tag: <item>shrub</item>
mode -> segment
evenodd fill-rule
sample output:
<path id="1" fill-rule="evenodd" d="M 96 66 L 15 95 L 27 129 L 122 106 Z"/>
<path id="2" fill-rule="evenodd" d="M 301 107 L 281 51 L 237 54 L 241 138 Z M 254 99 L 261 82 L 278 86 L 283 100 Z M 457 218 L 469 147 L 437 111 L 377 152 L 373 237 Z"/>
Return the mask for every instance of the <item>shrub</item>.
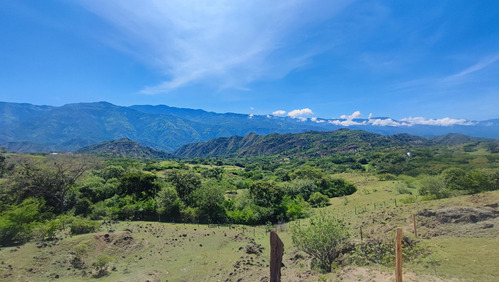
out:
<path id="1" fill-rule="evenodd" d="M 96 231 L 100 224 L 97 222 L 88 219 L 80 218 L 76 217 L 73 221 L 70 226 L 70 233 L 75 235 L 76 234 L 82 234 L 94 232 Z"/>
<path id="2" fill-rule="evenodd" d="M 449 196 L 449 192 L 445 187 L 445 183 L 442 177 L 438 176 L 432 176 L 428 175 L 423 177 L 420 181 L 420 185 L 419 191 L 420 195 L 434 197 L 439 199 L 441 198 L 445 198 Z"/>
<path id="3" fill-rule="evenodd" d="M 329 198 L 319 192 L 316 192 L 312 194 L 309 199 L 309 203 L 313 206 L 311 207 L 324 207 L 328 205 L 329 205 Z"/>
<path id="4" fill-rule="evenodd" d="M 43 199 L 33 198 L 25 199 L 20 205 L 14 205 L 8 210 L 0 214 L 0 245 L 8 245 L 17 242 L 24 242 L 29 241 L 32 237 L 32 230 L 41 224 L 41 222 L 45 216 L 41 211 L 45 208 L 45 203 Z"/>
<path id="5" fill-rule="evenodd" d="M 396 188 L 399 194 L 407 194 L 411 195 L 412 193 L 411 191 L 406 184 L 407 183 L 397 183 L 396 186 Z"/>
<path id="6" fill-rule="evenodd" d="M 381 264 L 387 266 L 393 265 L 395 261 L 395 245 L 393 241 L 383 241 L 379 239 L 373 239 L 360 243 L 356 244 L 351 252 L 347 256 L 348 262 L 360 266 L 364 266 L 372 264 Z M 418 244 L 418 241 L 412 240 L 408 237 L 403 237 L 402 244 L 403 261 L 411 261 L 421 256 L 425 253 L 425 249 Z"/>
<path id="7" fill-rule="evenodd" d="M 325 213 L 321 213 L 309 219 L 311 224 L 307 226 L 302 226 L 296 223 L 292 228 L 292 239 L 297 248 L 312 256 L 318 267 L 323 270 L 329 272 L 331 271 L 332 264 L 339 255 L 343 245 L 349 237 L 349 232 L 343 221 L 335 217 L 331 214 Z"/>
<path id="8" fill-rule="evenodd" d="M 107 273 L 108 264 L 112 261 L 112 258 L 109 256 L 102 254 L 96 258 L 96 259 L 93 264 L 92 264 L 97 272 L 97 273 L 96 277 L 100 277 L 106 275 Z"/>

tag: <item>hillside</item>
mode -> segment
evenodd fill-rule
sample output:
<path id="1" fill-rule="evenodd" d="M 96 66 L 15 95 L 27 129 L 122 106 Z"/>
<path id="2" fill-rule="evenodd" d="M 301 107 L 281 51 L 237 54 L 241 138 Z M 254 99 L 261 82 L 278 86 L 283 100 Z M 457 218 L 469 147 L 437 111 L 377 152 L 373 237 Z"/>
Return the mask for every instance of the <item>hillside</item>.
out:
<path id="1" fill-rule="evenodd" d="M 338 129 L 330 132 L 321 132 L 311 131 L 303 133 L 293 134 L 273 134 L 262 136 L 255 134 L 248 134 L 243 137 L 239 136 L 235 136 L 228 138 L 219 138 L 211 140 L 207 142 L 184 145 L 175 152 L 177 156 L 190 158 L 199 157 L 235 157 L 265 155 L 296 156 L 302 156 L 313 157 L 331 155 L 340 152 L 354 152 L 360 150 L 366 151 L 378 148 L 399 147 L 408 147 L 418 144 L 432 144 L 429 140 L 421 137 L 404 134 L 386 136 L 359 130 Z"/>
<path id="2" fill-rule="evenodd" d="M 145 146 L 142 145 L 127 138 L 116 140 L 103 142 L 93 145 L 82 148 L 76 151 L 76 153 L 85 154 L 89 154 L 110 157 L 128 158 L 137 159 L 166 159 L 173 158 L 173 155 L 168 153 Z"/>

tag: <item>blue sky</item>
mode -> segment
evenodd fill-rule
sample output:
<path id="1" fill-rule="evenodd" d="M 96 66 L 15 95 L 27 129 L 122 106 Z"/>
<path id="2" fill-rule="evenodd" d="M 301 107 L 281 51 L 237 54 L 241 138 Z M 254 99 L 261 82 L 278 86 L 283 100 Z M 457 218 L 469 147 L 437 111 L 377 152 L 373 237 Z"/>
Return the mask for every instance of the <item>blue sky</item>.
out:
<path id="1" fill-rule="evenodd" d="M 0 101 L 53 105 L 80 102 L 106 101 L 119 105 L 160 104 L 222 112 L 235 112 L 253 114 L 285 114 L 325 118 L 378 116 L 399 119 L 456 119 L 479 120 L 499 117 L 498 1 L 460 1 L 309 1 L 119 1 L 8 1 L 0 0 L 2 7 L 0 11 Z"/>

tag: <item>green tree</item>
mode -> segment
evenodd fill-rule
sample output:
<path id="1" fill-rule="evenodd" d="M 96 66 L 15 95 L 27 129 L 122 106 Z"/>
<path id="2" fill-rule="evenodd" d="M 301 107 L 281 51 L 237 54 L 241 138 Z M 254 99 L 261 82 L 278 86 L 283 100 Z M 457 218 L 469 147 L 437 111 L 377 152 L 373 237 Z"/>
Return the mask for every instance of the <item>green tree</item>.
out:
<path id="1" fill-rule="evenodd" d="M 454 190 L 466 190 L 467 188 L 467 181 L 466 177 L 467 175 L 464 169 L 453 167 L 445 170 L 442 173 L 443 178 L 447 189 Z"/>
<path id="2" fill-rule="evenodd" d="M 437 176 L 425 175 L 420 180 L 419 194 L 421 195 L 430 196 L 440 199 L 441 198 L 445 198 L 449 196 L 449 192 L 446 188 L 445 183 L 442 177 L 441 176 Z"/>
<path id="3" fill-rule="evenodd" d="M 478 193 L 483 191 L 494 190 L 498 189 L 498 171 L 488 174 L 487 172 L 480 170 L 472 170 L 466 177 L 466 184 L 467 190 L 471 193 Z"/>
<path id="4" fill-rule="evenodd" d="M 202 184 L 200 188 L 193 192 L 193 196 L 195 205 L 198 209 L 198 219 L 203 222 L 225 222 L 225 210 L 223 204 L 225 200 L 224 195 L 225 191 L 223 187 L 216 181 L 207 181 Z"/>
<path id="5" fill-rule="evenodd" d="M 293 198 L 297 196 L 300 196 L 306 200 L 308 200 L 311 194 L 315 192 L 318 188 L 314 181 L 309 179 L 295 179 L 292 181 L 283 183 L 283 190 L 286 195 L 288 195 Z"/>
<path id="6" fill-rule="evenodd" d="M 329 198 L 319 192 L 314 192 L 310 197 L 308 202 L 314 207 L 316 208 L 319 207 L 324 207 L 328 205 L 329 205 Z"/>
<path id="7" fill-rule="evenodd" d="M 10 209 L 0 214 L 0 245 L 8 245 L 17 242 L 27 242 L 31 237 L 31 231 L 45 220 L 50 215 L 44 212 L 45 208 L 45 203 L 43 199 L 34 198 L 30 198 L 24 200 L 21 204 L 12 206 Z"/>
<path id="8" fill-rule="evenodd" d="M 15 194 L 18 202 L 31 197 L 38 197 L 43 198 L 48 206 L 54 206 L 57 213 L 62 213 L 65 209 L 65 203 L 69 190 L 73 188 L 78 179 L 90 168 L 95 164 L 87 158 L 80 156 L 50 156 L 43 162 L 38 162 L 31 159 L 26 159 L 18 167 L 18 171 L 14 178 L 14 185 L 12 185 L 12 193 Z"/>
<path id="9" fill-rule="evenodd" d="M 187 204 L 191 204 L 192 200 L 191 193 L 197 189 L 201 186 L 201 177 L 194 172 L 189 170 L 184 170 L 177 169 L 166 172 L 166 179 L 174 185 L 181 200 L 182 200 Z"/>
<path id="10" fill-rule="evenodd" d="M 142 200 L 154 197 L 160 189 L 160 186 L 155 175 L 149 173 L 141 172 L 127 172 L 122 175 L 118 189 L 120 191 L 119 195 L 133 195 L 137 200 Z"/>
<path id="11" fill-rule="evenodd" d="M 184 203 L 180 199 L 176 190 L 173 186 L 169 185 L 164 185 L 158 193 L 156 197 L 157 211 L 161 220 L 162 216 L 165 219 L 179 219 L 181 215 L 181 212 L 184 207 Z"/>
<path id="12" fill-rule="evenodd" d="M 343 245 L 347 241 L 350 236 L 348 230 L 343 221 L 328 213 L 323 212 L 311 218 L 308 226 L 302 226 L 298 224 L 293 225 L 292 230 L 292 239 L 297 248 L 305 252 L 313 257 L 313 259 L 322 270 L 329 272 L 331 271 L 332 264 L 339 255 Z"/>

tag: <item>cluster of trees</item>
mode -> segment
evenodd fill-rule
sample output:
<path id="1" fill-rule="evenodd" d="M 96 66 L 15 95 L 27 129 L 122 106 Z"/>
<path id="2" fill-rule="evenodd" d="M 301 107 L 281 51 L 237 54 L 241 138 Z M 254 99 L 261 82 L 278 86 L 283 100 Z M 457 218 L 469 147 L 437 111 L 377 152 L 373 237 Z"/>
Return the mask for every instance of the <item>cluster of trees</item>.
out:
<path id="1" fill-rule="evenodd" d="M 499 177 L 498 170 L 483 170 L 475 169 L 467 172 L 466 170 L 456 167 L 450 167 L 438 175 L 433 175 L 423 176 L 420 181 L 420 186 L 418 191 L 420 195 L 427 196 L 431 198 L 445 198 L 455 194 L 471 194 L 489 191 L 497 190 L 499 186 Z"/>
<path id="2" fill-rule="evenodd" d="M 223 223 L 256 224 L 272 223 L 307 217 L 311 208 L 327 206 L 330 198 L 354 193 L 356 189 L 353 185 L 341 179 L 333 178 L 321 170 L 308 166 L 302 166 L 285 171 L 279 170 L 276 174 L 250 169 L 243 169 L 239 167 L 188 165 L 176 161 L 153 162 L 146 163 L 133 160 L 100 160 L 79 155 L 55 155 L 41 156 L 11 155 L 8 159 L 3 158 L 2 163 L 10 168 L 4 170 L 1 180 L 0 199 L 0 244 L 26 240 L 34 230 L 51 222 L 62 224 L 66 221 L 57 221 L 63 214 L 96 220 L 156 220 L 174 222 Z M 93 229 L 73 218 L 70 222 L 78 222 L 83 228 Z"/>

